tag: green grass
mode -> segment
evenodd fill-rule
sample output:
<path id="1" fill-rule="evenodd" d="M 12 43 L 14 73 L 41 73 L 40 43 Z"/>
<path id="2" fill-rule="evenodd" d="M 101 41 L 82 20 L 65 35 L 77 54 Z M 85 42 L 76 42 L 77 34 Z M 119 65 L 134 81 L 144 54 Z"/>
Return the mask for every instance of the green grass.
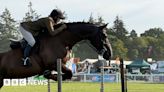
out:
<path id="1" fill-rule="evenodd" d="M 100 92 L 100 83 L 90 83 L 74 82 L 64 82 L 62 88 L 62 92 Z M 128 83 L 128 92 L 164 92 L 164 84 L 160 84 L 146 83 L 130 83 L 132 82 Z M 47 86 L 42 86 L 36 85 L 34 86 L 6 86 L 2 87 L 2 90 L 1 88 L 0 92 L 47 92 Z M 105 89 L 104 87 L 104 92 L 121 92 L 121 88 L 120 83 L 105 83 L 104 85 Z M 57 92 L 57 83 L 51 83 L 51 92 Z"/>

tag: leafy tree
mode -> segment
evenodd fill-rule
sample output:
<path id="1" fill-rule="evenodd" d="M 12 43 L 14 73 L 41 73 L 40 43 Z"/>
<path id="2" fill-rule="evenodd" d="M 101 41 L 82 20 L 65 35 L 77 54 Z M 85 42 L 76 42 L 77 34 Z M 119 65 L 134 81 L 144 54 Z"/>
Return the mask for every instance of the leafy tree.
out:
<path id="1" fill-rule="evenodd" d="M 75 57 L 79 57 L 82 61 L 83 60 L 87 58 L 97 58 L 97 53 L 87 44 L 85 43 L 87 42 L 80 42 L 80 43 L 75 45 L 73 48 L 73 52 L 75 56 Z"/>
<path id="2" fill-rule="evenodd" d="M 156 59 L 159 60 L 164 60 L 164 41 L 163 43 L 164 39 L 164 33 L 160 35 L 158 41 L 156 48 L 156 50 L 157 54 L 156 52 L 157 56 Z"/>
<path id="3" fill-rule="evenodd" d="M 133 50 L 129 50 L 129 54 L 130 52 L 129 57 L 130 58 L 132 59 L 130 60 L 134 60 L 140 57 L 138 57 L 139 55 L 139 51 L 136 49 L 131 49 Z"/>
<path id="4" fill-rule="evenodd" d="M 147 30 L 142 34 L 141 33 L 142 38 L 144 35 L 144 37 L 148 36 L 157 38 L 161 35 L 160 34 L 164 33 L 164 31 L 160 28 L 149 28 L 151 29 Z"/>
<path id="5" fill-rule="evenodd" d="M 123 41 L 122 41 L 118 39 L 115 43 L 112 44 L 113 49 L 114 53 L 113 51 L 114 57 L 121 57 L 128 58 L 126 57 L 127 55 L 127 50 L 128 52 L 127 48 L 124 47 L 124 45 Z"/>
<path id="6" fill-rule="evenodd" d="M 138 56 L 138 58 L 146 58 L 147 56 L 146 55 L 148 44 L 147 40 L 143 37 L 137 37 L 139 38 L 135 38 L 133 41 L 133 49 L 137 49 L 139 53 Z"/>
<path id="7" fill-rule="evenodd" d="M 158 59 L 159 54 L 160 56 L 161 51 L 162 47 L 161 49 L 161 44 L 158 42 L 161 40 L 153 37 L 145 37 L 148 42 L 147 54 L 146 52 L 148 58 L 149 57 L 150 57 L 154 59 Z"/>

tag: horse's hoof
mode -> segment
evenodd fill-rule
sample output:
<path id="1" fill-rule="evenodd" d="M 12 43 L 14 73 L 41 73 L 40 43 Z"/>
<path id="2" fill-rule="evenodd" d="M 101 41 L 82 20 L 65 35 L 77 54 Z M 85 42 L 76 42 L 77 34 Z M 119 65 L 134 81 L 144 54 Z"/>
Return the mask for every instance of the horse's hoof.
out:
<path id="1" fill-rule="evenodd" d="M 47 78 L 51 75 L 51 71 L 49 70 L 45 70 L 43 73 L 44 77 Z"/>

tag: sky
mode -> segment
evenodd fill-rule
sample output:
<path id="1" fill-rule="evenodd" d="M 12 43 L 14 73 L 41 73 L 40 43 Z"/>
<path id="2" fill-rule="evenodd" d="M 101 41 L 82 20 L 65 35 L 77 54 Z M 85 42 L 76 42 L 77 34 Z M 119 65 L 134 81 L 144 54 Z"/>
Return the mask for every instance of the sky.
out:
<path id="1" fill-rule="evenodd" d="M 49 14 L 54 8 L 58 8 L 65 12 L 67 15 L 67 22 L 74 22 L 86 20 L 86 22 L 91 14 L 96 19 L 99 15 L 103 18 L 105 23 L 109 23 L 107 27 L 112 27 L 113 25 L 113 21 L 115 20 L 116 16 L 119 16 L 121 20 L 123 20 L 125 27 L 129 32 L 133 29 L 139 34 L 144 33 L 144 31 L 149 29 L 152 28 L 159 27 L 163 29 L 164 29 L 164 0 L 0 0 L 0 16 L 6 7 L 10 12 L 12 16 L 16 20 L 22 20 L 28 10 L 28 5 L 30 1 L 32 2 L 33 6 L 32 8 L 39 14 L 43 16 L 40 17 L 45 17 L 49 15 Z"/>

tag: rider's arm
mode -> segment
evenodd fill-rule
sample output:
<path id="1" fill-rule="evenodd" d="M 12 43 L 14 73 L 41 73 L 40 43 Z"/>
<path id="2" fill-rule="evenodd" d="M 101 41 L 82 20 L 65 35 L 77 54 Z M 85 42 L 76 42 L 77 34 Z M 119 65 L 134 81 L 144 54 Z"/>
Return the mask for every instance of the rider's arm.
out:
<path id="1" fill-rule="evenodd" d="M 52 35 L 53 36 L 61 32 L 62 30 L 67 28 L 66 24 L 63 24 L 59 27 L 55 29 L 54 29 L 53 25 L 54 27 L 55 24 L 52 18 L 49 18 L 49 20 L 46 24 L 48 30 L 51 36 Z"/>
<path id="2" fill-rule="evenodd" d="M 55 32 L 53 25 L 54 27 L 54 23 L 53 19 L 49 18 L 46 22 L 46 26 L 50 34 L 50 35 L 54 35 L 54 30 Z"/>

